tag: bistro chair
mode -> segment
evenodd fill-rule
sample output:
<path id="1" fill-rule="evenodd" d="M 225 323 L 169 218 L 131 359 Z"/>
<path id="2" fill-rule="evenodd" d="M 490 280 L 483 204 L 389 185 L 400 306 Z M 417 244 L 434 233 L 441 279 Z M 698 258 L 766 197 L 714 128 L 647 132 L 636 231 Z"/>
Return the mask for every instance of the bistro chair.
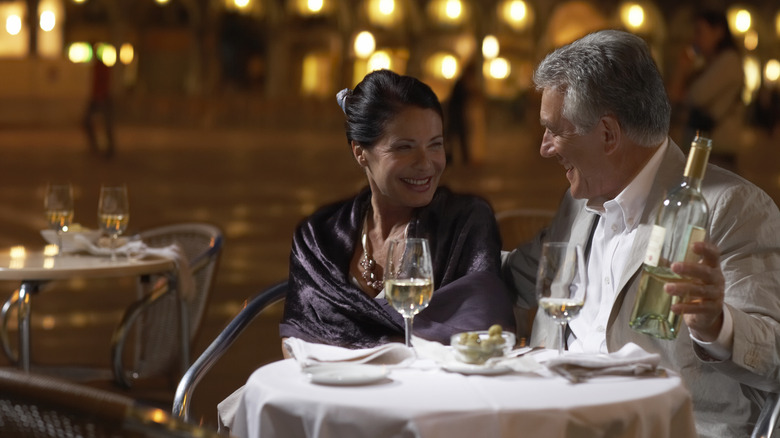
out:
<path id="1" fill-rule="evenodd" d="M 776 393 L 770 393 L 764 402 L 761 412 L 752 433 L 751 438 L 769 438 L 775 436 L 780 426 L 779 420 L 780 416 L 780 394 Z"/>
<path id="2" fill-rule="evenodd" d="M 140 278 L 139 283 L 161 284 L 128 307 L 112 337 L 111 354 L 114 378 L 121 387 L 130 388 L 134 380 L 171 373 L 180 377 L 190 365 L 190 347 L 202 320 L 213 283 L 219 256 L 222 250 L 223 238 L 221 231 L 216 226 L 200 223 L 182 223 L 155 228 L 142 232 L 140 237 L 147 246 L 161 248 L 177 243 L 188 260 L 195 284 L 195 290 L 190 298 L 181 297 L 171 285 L 176 279 L 171 278 L 161 282 L 153 278 Z M 127 341 L 134 335 L 137 340 L 132 349 L 129 370 L 124 363 Z"/>
<path id="3" fill-rule="evenodd" d="M 171 416 L 165 411 L 136 403 L 133 399 L 123 395 L 81 385 L 49 376 L 28 373 L 18 370 L 0 369 L 0 433 L 5 437 L 28 438 L 86 437 L 90 438 L 193 437 L 217 437 L 216 433 L 197 426 L 185 423 Z"/>
<path id="4" fill-rule="evenodd" d="M 190 411 L 194 389 L 200 381 L 223 355 L 253 320 L 267 308 L 285 298 L 288 288 L 287 280 L 277 283 L 258 293 L 246 301 L 243 308 L 211 343 L 186 372 L 180 381 L 176 390 L 172 410 L 174 416 L 186 422 L 191 422 Z"/>
<path id="5" fill-rule="evenodd" d="M 550 210 L 522 208 L 523 209 L 515 209 L 499 212 L 495 215 L 499 228 L 502 240 L 502 250 L 506 251 L 510 251 L 516 248 L 519 244 L 529 240 L 535 236 L 539 231 L 549 225 L 556 212 Z"/>

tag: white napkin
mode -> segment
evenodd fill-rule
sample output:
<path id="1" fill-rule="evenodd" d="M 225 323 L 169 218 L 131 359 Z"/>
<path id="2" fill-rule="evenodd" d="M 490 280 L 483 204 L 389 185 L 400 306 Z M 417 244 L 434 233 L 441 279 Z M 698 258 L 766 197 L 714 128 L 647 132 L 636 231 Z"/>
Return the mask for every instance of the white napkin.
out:
<path id="1" fill-rule="evenodd" d="M 196 288 L 194 278 L 189 265 L 189 261 L 186 255 L 179 245 L 175 243 L 165 247 L 156 248 L 147 246 L 143 241 L 122 239 L 125 243 L 115 249 L 116 254 L 124 255 L 133 260 L 139 260 L 148 255 L 156 256 L 166 258 L 173 260 L 176 267 L 177 281 L 177 287 L 181 298 L 188 301 L 192 299 L 196 292 Z M 110 256 L 111 252 L 111 248 L 103 245 L 97 245 L 91 242 L 83 236 L 77 234 L 74 238 L 74 243 L 75 251 L 84 251 L 97 256 Z"/>
<path id="2" fill-rule="evenodd" d="M 303 369 L 310 366 L 335 363 L 392 365 L 405 363 L 414 359 L 414 352 L 401 343 L 390 343 L 371 348 L 351 349 L 331 345 L 312 343 L 296 338 L 287 338 L 284 342 L 284 346 L 287 351 L 298 363 Z"/>
<path id="3" fill-rule="evenodd" d="M 551 358 L 545 362 L 548 369 L 573 381 L 577 381 L 600 375 L 638 375 L 655 371 L 660 362 L 660 355 L 655 353 L 649 353 L 636 344 L 628 343 L 619 350 L 608 354 L 597 354 L 571 353 Z"/>

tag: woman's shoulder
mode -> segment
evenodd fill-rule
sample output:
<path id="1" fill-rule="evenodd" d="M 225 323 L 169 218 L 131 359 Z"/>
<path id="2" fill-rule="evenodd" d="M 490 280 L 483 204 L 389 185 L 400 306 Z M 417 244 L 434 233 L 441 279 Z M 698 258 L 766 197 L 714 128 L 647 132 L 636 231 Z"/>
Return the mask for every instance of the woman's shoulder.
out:
<path id="1" fill-rule="evenodd" d="M 370 193 L 367 189 L 350 198 L 340 200 L 325 204 L 303 219 L 299 225 L 299 228 L 311 227 L 318 228 L 324 226 L 329 227 L 333 227 L 337 224 L 344 223 L 350 223 L 359 210 L 369 201 Z"/>

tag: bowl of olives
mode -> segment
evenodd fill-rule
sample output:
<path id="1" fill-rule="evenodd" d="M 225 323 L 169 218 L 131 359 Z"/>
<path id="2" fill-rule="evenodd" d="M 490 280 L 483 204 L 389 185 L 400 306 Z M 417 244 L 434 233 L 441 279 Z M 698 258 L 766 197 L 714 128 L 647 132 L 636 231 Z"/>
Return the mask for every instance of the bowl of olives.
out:
<path id="1" fill-rule="evenodd" d="M 458 333 L 451 336 L 451 345 L 456 359 L 461 362 L 471 364 L 483 364 L 490 358 L 503 356 L 514 347 L 516 339 L 513 333 L 503 331 L 501 325 L 492 325 L 489 330 L 483 331 L 475 331 Z"/>

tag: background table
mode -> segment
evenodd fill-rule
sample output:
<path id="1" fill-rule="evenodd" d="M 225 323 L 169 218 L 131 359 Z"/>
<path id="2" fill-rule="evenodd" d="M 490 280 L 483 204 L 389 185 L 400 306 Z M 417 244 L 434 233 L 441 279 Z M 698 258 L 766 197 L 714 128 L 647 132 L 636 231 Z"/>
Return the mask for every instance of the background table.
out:
<path id="1" fill-rule="evenodd" d="M 26 250 L 21 254 L 14 254 L 9 250 L 5 250 L 0 253 L 0 280 L 9 280 L 20 281 L 18 318 L 19 322 L 19 365 L 24 371 L 29 371 L 30 363 L 30 320 L 32 295 L 47 281 L 80 277 L 90 278 L 107 277 L 138 276 L 171 272 L 176 268 L 173 259 L 152 256 L 139 260 L 130 260 L 123 256 L 112 262 L 108 258 L 83 254 L 64 254 L 57 256 L 47 256 L 41 251 Z"/>
<path id="2" fill-rule="evenodd" d="M 464 375 L 439 370 L 393 369 L 386 381 L 364 386 L 327 386 L 310 383 L 294 360 L 289 359 L 264 366 L 255 371 L 248 380 L 231 432 L 238 437 L 266 438 L 273 437 L 423 437 L 427 438 L 488 437 L 515 437 L 521 435 L 550 438 L 559 437 L 632 437 L 655 438 L 696 436 L 690 395 L 678 377 L 630 377 L 614 376 L 594 378 L 585 383 L 573 384 L 560 377 L 548 378 L 514 373 L 494 376 Z"/>

